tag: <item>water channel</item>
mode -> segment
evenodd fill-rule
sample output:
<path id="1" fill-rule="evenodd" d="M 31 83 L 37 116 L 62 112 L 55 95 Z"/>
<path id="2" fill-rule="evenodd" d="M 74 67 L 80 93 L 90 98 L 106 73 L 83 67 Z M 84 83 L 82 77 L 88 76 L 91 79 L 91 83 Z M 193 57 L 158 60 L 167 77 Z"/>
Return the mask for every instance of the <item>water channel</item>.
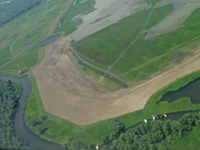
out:
<path id="1" fill-rule="evenodd" d="M 59 36 L 55 36 L 53 37 L 48 39 L 44 41 L 33 45 L 28 48 L 28 50 L 30 50 L 37 46 L 41 45 L 46 46 L 44 45 L 48 45 L 52 43 L 59 38 Z"/>
<path id="2" fill-rule="evenodd" d="M 53 143 L 43 139 L 29 130 L 29 128 L 25 126 L 24 118 L 25 116 L 26 102 L 31 92 L 31 84 L 28 76 L 21 79 L 16 78 L 7 76 L 0 76 L 0 79 L 5 80 L 10 80 L 13 82 L 21 84 L 23 86 L 23 90 L 21 96 L 19 100 L 19 103 L 14 121 L 14 133 L 20 136 L 28 142 L 28 146 L 39 150 L 61 150 L 63 149 L 60 144 Z M 171 102 L 179 98 L 184 97 L 190 97 L 193 103 L 199 103 L 200 99 L 198 99 L 200 96 L 198 89 L 200 89 L 200 78 L 199 78 L 190 83 L 184 87 L 183 87 L 176 91 L 170 92 L 169 92 L 162 97 L 160 101 L 167 101 Z M 183 116 L 185 114 L 189 112 L 196 112 L 194 111 L 190 111 L 186 112 L 182 112 L 174 113 L 167 114 L 167 118 L 163 118 L 162 120 L 164 121 L 169 119 L 173 120 L 177 120 Z M 134 127 L 141 123 L 141 122 L 137 124 L 136 124 L 131 127 L 130 128 Z M 102 145 L 98 146 L 101 150 Z M 147 120 L 151 122 L 152 119 Z M 110 143 L 111 145 L 111 140 L 108 144 Z"/>
<path id="3" fill-rule="evenodd" d="M 28 127 L 25 126 L 24 118 L 25 116 L 25 108 L 26 102 L 31 92 L 31 84 L 28 76 L 21 79 L 16 78 L 12 77 L 4 76 L 0 76 L 0 79 L 5 80 L 10 80 L 13 82 L 21 84 L 23 86 L 23 90 L 21 96 L 19 100 L 17 111 L 14 121 L 14 133 L 18 135 L 24 139 L 28 142 L 28 146 L 38 150 L 63 150 L 62 146 L 59 144 L 53 143 L 48 141 L 41 138 L 37 135 L 30 131 Z"/>

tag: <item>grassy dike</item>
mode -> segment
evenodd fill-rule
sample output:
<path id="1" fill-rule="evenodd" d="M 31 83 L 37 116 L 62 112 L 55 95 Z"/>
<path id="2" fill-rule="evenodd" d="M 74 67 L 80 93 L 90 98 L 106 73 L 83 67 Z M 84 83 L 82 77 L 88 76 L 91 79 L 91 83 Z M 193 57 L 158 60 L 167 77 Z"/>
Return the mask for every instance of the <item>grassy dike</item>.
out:
<path id="1" fill-rule="evenodd" d="M 182 111 L 195 110 L 200 110 L 200 104 L 192 104 L 189 98 L 183 98 L 175 101 L 171 103 L 163 102 L 157 103 L 162 96 L 169 91 L 174 91 L 186 85 L 190 82 L 200 77 L 200 71 L 197 71 L 183 77 L 175 81 L 164 88 L 155 93 L 150 99 L 143 110 L 138 111 L 128 114 L 114 118 L 98 122 L 90 125 L 84 126 L 80 126 L 70 122 L 66 120 L 52 115 L 46 112 L 43 106 L 42 102 L 37 86 L 36 82 L 33 75 L 29 74 L 30 79 L 32 87 L 32 92 L 27 102 L 26 111 L 25 117 L 30 116 L 35 118 L 39 118 L 39 115 L 42 114 L 49 116 L 42 124 L 49 129 L 44 134 L 40 135 L 40 137 L 53 142 L 60 143 L 68 143 L 66 136 L 79 140 L 86 143 L 90 143 L 101 144 L 101 139 L 102 135 L 108 135 L 111 133 L 110 128 L 110 124 L 113 119 L 116 119 L 124 123 L 127 128 L 141 121 L 145 118 L 148 119 L 157 112 L 162 113 L 169 113 Z M 38 134 L 36 130 L 32 129 L 32 131 Z"/>

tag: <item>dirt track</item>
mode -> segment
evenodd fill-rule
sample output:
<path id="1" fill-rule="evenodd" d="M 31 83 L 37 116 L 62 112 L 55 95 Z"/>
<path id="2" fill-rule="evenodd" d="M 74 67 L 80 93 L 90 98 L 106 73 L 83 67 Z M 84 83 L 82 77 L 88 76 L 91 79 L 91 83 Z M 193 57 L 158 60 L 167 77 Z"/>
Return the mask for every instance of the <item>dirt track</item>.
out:
<path id="1" fill-rule="evenodd" d="M 121 115 L 135 111 L 143 108 L 150 97 L 157 91 L 170 83 L 175 80 L 187 74 L 200 69 L 200 48 L 194 52 L 196 53 L 182 61 L 182 63 L 174 65 L 174 66 L 163 72 L 158 73 L 151 78 L 134 87 L 127 89 L 123 89 L 113 92 L 107 91 L 84 79 L 81 74 L 76 67 L 71 61 L 69 57 L 67 56 L 66 51 L 73 36 L 69 35 L 70 36 L 63 37 L 55 43 L 45 48 L 45 56 L 42 62 L 35 68 L 33 70 L 44 105 L 47 112 L 66 119 L 77 124 L 82 125 L 90 124 L 98 121 L 103 120 Z"/>

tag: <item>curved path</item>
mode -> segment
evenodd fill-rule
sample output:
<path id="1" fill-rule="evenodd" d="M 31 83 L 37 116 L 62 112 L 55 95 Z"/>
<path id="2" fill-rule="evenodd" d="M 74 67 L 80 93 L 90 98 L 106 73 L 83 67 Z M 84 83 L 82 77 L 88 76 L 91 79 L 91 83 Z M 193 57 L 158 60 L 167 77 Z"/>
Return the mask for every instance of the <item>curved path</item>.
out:
<path id="1" fill-rule="evenodd" d="M 93 68 L 100 71 L 106 73 L 104 74 L 109 74 L 111 76 L 116 78 L 120 81 L 127 85 L 128 87 L 129 84 L 126 80 L 111 72 L 96 66 L 89 62 L 81 58 L 74 50 L 70 45 L 69 47 L 75 56 L 84 63 Z"/>

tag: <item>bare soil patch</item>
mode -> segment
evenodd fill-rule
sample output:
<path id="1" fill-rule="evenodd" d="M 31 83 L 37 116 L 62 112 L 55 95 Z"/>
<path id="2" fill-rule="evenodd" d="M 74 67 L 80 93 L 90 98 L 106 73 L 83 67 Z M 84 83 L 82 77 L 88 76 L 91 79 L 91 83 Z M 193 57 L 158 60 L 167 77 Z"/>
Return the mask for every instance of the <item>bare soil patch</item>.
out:
<path id="1" fill-rule="evenodd" d="M 46 111 L 52 114 L 68 120 L 74 123 L 81 125 L 85 125 L 132 112 L 143 109 L 146 103 L 151 96 L 157 91 L 170 83 L 183 76 L 187 74 L 200 69 L 200 47 L 199 47 L 180 63 L 174 65 L 165 71 L 161 71 L 154 75 L 152 77 L 132 86 L 131 88 L 127 89 L 121 89 L 113 92 L 104 89 L 83 78 L 77 67 L 72 63 L 69 57 L 66 52 L 68 46 L 69 46 L 72 39 L 72 35 L 68 35 L 70 36 L 62 37 L 61 39 L 45 48 L 45 56 L 41 63 L 37 67 L 32 70 L 36 80 L 42 99 Z"/>

